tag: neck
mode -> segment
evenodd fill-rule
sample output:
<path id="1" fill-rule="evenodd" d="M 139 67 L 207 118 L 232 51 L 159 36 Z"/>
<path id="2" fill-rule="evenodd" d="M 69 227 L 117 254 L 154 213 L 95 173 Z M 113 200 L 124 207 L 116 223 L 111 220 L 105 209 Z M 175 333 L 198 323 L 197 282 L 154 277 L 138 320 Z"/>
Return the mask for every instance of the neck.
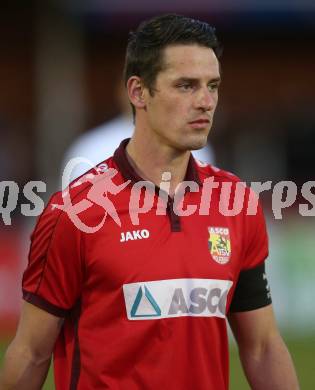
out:
<path id="1" fill-rule="evenodd" d="M 167 145 L 157 142 L 151 138 L 150 140 L 143 139 L 141 134 L 141 139 L 136 130 L 133 136 L 128 144 L 126 149 L 128 158 L 130 163 L 138 174 L 140 176 L 144 179 L 152 182 L 156 185 L 159 186 L 161 182 L 163 172 L 171 172 L 170 189 L 170 195 L 173 195 L 178 184 L 184 180 L 190 156 L 190 151 L 178 151 Z"/>

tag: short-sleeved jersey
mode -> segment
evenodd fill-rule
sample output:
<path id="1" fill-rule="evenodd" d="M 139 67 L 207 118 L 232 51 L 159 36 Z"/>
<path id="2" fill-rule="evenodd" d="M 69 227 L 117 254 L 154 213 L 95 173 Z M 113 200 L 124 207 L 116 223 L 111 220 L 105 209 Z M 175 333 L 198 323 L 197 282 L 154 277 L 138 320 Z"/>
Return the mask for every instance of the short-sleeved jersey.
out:
<path id="1" fill-rule="evenodd" d="M 267 235 L 261 206 L 257 212 L 248 211 L 248 205 L 254 203 L 249 190 L 233 175 L 190 158 L 185 179 L 186 185 L 171 198 L 154 186 L 145 184 L 129 163 L 125 150 L 128 141 L 124 140 L 112 157 L 72 183 L 66 191 L 55 194 L 39 219 L 32 235 L 29 262 L 23 278 L 23 295 L 25 300 L 65 320 L 54 350 L 55 381 L 57 390 L 74 389 L 86 390 L 111 389 L 209 389 L 228 390 L 228 345 L 226 319 L 241 272 L 252 269 L 263 263 L 268 253 Z M 167 175 L 159 188 L 167 188 Z"/>

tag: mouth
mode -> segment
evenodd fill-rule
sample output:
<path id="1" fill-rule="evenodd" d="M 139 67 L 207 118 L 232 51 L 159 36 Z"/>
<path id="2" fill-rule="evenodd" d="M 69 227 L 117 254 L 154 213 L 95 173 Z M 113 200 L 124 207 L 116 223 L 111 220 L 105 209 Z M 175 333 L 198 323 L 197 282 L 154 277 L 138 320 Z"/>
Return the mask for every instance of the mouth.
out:
<path id="1" fill-rule="evenodd" d="M 200 119 L 193 121 L 189 122 L 189 125 L 193 127 L 194 128 L 204 128 L 209 126 L 210 124 L 210 120 L 208 119 Z"/>

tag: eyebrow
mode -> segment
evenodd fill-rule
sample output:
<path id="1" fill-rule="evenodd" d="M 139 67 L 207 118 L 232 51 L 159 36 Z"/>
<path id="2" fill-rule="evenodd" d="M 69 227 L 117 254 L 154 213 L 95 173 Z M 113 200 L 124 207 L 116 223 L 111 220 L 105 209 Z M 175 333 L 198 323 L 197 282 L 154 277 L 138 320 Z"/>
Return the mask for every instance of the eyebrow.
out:
<path id="1" fill-rule="evenodd" d="M 177 82 L 187 82 L 194 83 L 199 82 L 199 80 L 198 78 L 186 77 L 179 77 L 179 78 L 174 81 Z M 217 82 L 220 83 L 221 81 L 221 77 L 217 77 L 210 80 L 209 79 L 209 83 Z"/>

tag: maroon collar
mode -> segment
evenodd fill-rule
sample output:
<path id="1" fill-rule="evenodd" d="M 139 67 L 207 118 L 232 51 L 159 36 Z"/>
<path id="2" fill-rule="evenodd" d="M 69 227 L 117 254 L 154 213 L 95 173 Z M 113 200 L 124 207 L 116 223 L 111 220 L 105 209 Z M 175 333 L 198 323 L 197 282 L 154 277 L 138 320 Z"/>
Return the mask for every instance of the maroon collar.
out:
<path id="1" fill-rule="evenodd" d="M 126 147 L 130 139 L 129 137 L 121 142 L 119 146 L 116 150 L 113 157 L 115 162 L 123 176 L 126 180 L 130 180 L 133 182 L 137 182 L 145 180 L 139 176 L 135 171 L 129 162 L 126 153 Z M 184 181 L 195 181 L 200 187 L 202 184 L 198 174 L 197 169 L 196 163 L 191 153 L 190 156 Z"/>

